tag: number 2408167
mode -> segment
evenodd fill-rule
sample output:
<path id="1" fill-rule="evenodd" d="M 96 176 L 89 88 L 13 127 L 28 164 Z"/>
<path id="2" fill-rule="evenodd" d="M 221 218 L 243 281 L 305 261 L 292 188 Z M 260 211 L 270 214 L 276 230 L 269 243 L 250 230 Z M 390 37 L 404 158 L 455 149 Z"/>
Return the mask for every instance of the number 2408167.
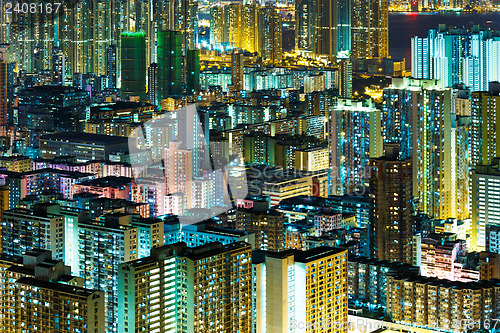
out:
<path id="1" fill-rule="evenodd" d="M 62 4 L 62 3 L 35 2 L 34 2 L 6 2 L 6 11 L 7 15 L 18 14 L 47 14 L 58 13 Z"/>

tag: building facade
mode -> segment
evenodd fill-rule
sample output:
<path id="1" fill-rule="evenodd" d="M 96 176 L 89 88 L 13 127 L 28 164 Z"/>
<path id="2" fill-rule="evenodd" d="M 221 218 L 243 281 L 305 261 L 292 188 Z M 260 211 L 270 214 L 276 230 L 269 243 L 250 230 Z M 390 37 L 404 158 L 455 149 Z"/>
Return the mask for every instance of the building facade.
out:
<path id="1" fill-rule="evenodd" d="M 230 244 L 211 243 L 195 248 L 187 248 L 185 243 L 178 243 L 153 250 L 151 256 L 120 265 L 118 279 L 118 316 L 125 319 L 118 324 L 118 332 L 144 331 L 171 332 L 194 332 L 201 329 L 205 332 L 250 332 L 252 325 L 252 285 L 251 246 L 243 241 Z M 238 280 L 238 283 L 226 284 L 225 279 Z M 214 273 L 206 274 L 207 270 Z M 232 302 L 226 302 L 229 297 Z M 151 307 L 150 303 L 157 304 Z"/>
<path id="2" fill-rule="evenodd" d="M 319 247 L 306 251 L 288 250 L 280 252 L 255 251 L 252 261 L 255 276 L 254 295 L 254 307 L 253 312 L 255 332 L 287 332 L 296 330 L 322 333 L 331 332 L 345 332 L 347 327 L 347 296 L 348 292 L 347 261 L 347 250 L 328 247 Z"/>

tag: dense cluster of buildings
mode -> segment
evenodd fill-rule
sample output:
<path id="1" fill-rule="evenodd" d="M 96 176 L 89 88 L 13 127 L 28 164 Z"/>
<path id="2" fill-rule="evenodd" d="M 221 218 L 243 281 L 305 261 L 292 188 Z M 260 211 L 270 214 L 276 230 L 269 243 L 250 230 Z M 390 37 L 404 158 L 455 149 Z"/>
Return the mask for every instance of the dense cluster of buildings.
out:
<path id="1" fill-rule="evenodd" d="M 56 13 L 0 14 L 0 332 L 281 332 L 348 333 L 356 317 L 400 325 L 407 332 L 489 330 L 500 315 L 500 132 L 500 33 L 476 26 L 469 29 L 441 26 L 411 40 L 411 77 L 406 73 L 405 60 L 391 60 L 388 47 L 388 10 L 443 7 L 437 2 L 290 0 L 263 2 L 156 1 L 79 1 L 63 3 Z M 293 40 L 294 52 L 284 52 L 286 38 Z"/>

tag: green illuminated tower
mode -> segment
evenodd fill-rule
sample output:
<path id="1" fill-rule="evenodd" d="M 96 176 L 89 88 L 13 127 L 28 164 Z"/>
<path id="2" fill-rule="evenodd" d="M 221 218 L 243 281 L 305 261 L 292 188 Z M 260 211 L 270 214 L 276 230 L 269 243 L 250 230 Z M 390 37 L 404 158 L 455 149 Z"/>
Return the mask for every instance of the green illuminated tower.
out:
<path id="1" fill-rule="evenodd" d="M 145 34 L 142 32 L 127 32 L 121 34 L 121 95 L 122 99 L 128 99 L 131 97 L 139 97 L 141 100 L 146 98 L 146 47 Z"/>
<path id="2" fill-rule="evenodd" d="M 186 71 L 187 81 L 187 93 L 192 93 L 200 90 L 200 67 L 199 54 L 199 50 L 188 50 L 187 53 Z"/>
<path id="3" fill-rule="evenodd" d="M 158 34 L 157 48 L 158 64 L 158 86 L 159 98 L 162 99 L 174 95 L 182 94 L 182 33 L 178 31 L 159 31 Z"/>

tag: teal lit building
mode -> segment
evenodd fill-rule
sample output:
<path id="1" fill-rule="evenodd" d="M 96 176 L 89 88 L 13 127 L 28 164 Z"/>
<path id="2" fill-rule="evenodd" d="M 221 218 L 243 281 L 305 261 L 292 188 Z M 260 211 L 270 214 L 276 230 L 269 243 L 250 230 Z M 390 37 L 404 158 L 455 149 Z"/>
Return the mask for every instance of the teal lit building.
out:
<path id="1" fill-rule="evenodd" d="M 146 46 L 145 33 L 141 32 L 127 32 L 121 34 L 121 96 L 122 100 L 127 100 L 131 98 L 138 98 L 141 100 L 146 98 Z"/>

